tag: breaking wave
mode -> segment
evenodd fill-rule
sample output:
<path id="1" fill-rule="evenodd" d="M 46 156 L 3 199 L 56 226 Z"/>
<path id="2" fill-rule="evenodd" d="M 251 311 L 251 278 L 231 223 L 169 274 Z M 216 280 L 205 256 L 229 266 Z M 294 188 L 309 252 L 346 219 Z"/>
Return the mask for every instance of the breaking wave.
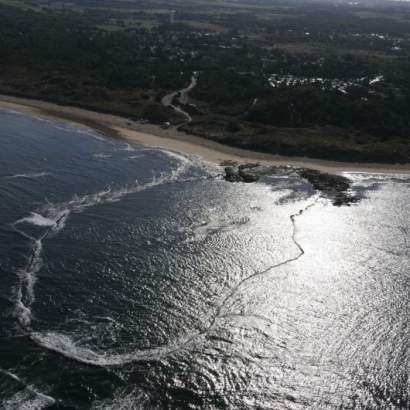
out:
<path id="1" fill-rule="evenodd" d="M 19 280 L 15 293 L 15 302 L 14 315 L 25 329 L 29 329 L 31 325 L 32 317 L 31 307 L 35 300 L 35 296 L 34 287 L 37 280 L 37 274 L 42 266 L 42 241 L 49 236 L 59 232 L 63 229 L 68 218 L 73 213 L 80 213 L 91 207 L 101 204 L 119 201 L 126 196 L 165 184 L 174 182 L 190 167 L 191 161 L 187 158 L 173 153 L 169 155 L 179 160 L 178 166 L 173 170 L 167 173 L 163 173 L 144 184 L 140 184 L 135 180 L 135 184 L 117 189 L 108 188 L 102 191 L 96 193 L 79 196 L 75 196 L 69 201 L 58 203 L 48 203 L 35 212 L 31 212 L 29 216 L 19 219 L 12 225 L 16 232 L 31 242 L 31 247 L 25 268 L 17 271 L 17 276 Z M 24 224 L 29 224 L 40 227 L 47 228 L 40 238 L 33 237 L 24 230 Z"/>
<path id="2" fill-rule="evenodd" d="M 70 335 L 54 332 L 32 332 L 31 339 L 41 346 L 47 349 L 58 353 L 68 358 L 82 363 L 96 366 L 109 367 L 122 366 L 130 363 L 158 361 L 162 358 L 182 349 L 191 343 L 197 340 L 200 334 L 190 335 L 179 339 L 170 344 L 149 349 L 139 350 L 129 353 L 121 353 L 99 352 L 94 350 L 89 347 L 79 345 Z"/>
<path id="3" fill-rule="evenodd" d="M 187 348 L 195 343 L 200 343 L 201 341 L 215 325 L 218 319 L 228 316 L 222 314 L 228 300 L 232 298 L 243 284 L 258 276 L 264 275 L 275 269 L 300 259 L 305 253 L 305 251 L 298 241 L 296 237 L 297 230 L 296 225 L 296 218 L 301 216 L 318 202 L 318 197 L 315 200 L 299 211 L 289 216 L 292 226 L 292 240 L 298 251 L 296 255 L 268 267 L 261 271 L 257 271 L 241 280 L 223 297 L 218 305 L 215 313 L 211 318 L 208 325 L 201 330 L 195 332 L 184 336 L 168 344 L 150 349 L 137 350 L 130 353 L 99 352 L 92 349 L 88 346 L 82 346 L 74 340 L 72 336 L 66 334 L 55 332 L 35 332 L 31 333 L 31 339 L 41 346 L 47 349 L 58 353 L 73 360 L 86 364 L 104 367 L 111 367 L 122 366 L 130 363 L 141 362 L 159 361 L 163 358 Z M 248 218 L 240 222 L 244 224 L 248 222 Z"/>
<path id="4" fill-rule="evenodd" d="M 51 218 L 49 218 L 35 212 L 31 212 L 30 216 L 26 217 L 23 218 L 17 221 L 17 225 L 18 224 L 26 223 L 38 226 L 47 227 L 56 227 L 57 223 L 57 221 Z"/>
<path id="5" fill-rule="evenodd" d="M 20 111 L 12 109 L 13 108 L 5 107 L 1 107 L 0 110 L 0 112 L 2 112 L 15 115 L 23 116 L 27 116 L 27 113 L 24 113 Z"/>
<path id="6" fill-rule="evenodd" d="M 131 144 L 127 143 L 126 142 L 125 146 L 124 146 L 120 148 L 118 148 L 119 151 L 123 151 L 132 152 L 136 150 Z"/>
<path id="7" fill-rule="evenodd" d="M 31 173 L 25 173 L 17 174 L 5 177 L 8 179 L 27 178 L 27 179 L 34 178 L 40 178 L 49 175 L 49 173 L 45 172 L 35 172 Z"/>
<path id="8" fill-rule="evenodd" d="M 138 388 L 134 388 L 129 392 L 125 391 L 121 391 L 115 392 L 113 399 L 108 399 L 104 400 L 96 401 L 92 404 L 91 410 L 141 410 L 152 409 L 150 410 L 158 409 L 158 407 L 153 405 L 149 396 L 145 392 Z"/>
<path id="9" fill-rule="evenodd" d="M 16 272 L 19 279 L 19 284 L 16 291 L 16 296 L 14 313 L 22 326 L 27 327 L 30 325 L 32 316 L 31 306 L 35 300 L 34 287 L 38 277 L 36 275 L 42 266 L 42 259 L 41 255 L 42 251 L 42 238 L 36 240 L 32 238 L 33 243 L 30 257 L 25 268 Z"/>
<path id="10" fill-rule="evenodd" d="M 95 158 L 99 158 L 103 159 L 107 158 L 111 158 L 111 154 L 103 153 L 95 153 L 97 154 L 93 154 L 94 159 Z"/>

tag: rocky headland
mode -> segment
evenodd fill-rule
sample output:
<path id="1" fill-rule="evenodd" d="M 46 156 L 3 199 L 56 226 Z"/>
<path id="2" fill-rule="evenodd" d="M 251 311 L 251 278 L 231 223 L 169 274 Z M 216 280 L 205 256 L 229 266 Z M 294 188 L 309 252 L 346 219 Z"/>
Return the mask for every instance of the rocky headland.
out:
<path id="1" fill-rule="evenodd" d="M 352 181 L 347 177 L 340 175 L 327 173 L 312 169 L 287 166 L 268 166 L 257 163 L 253 163 L 239 164 L 234 161 L 225 161 L 220 165 L 224 166 L 224 179 L 229 182 L 237 182 L 252 183 L 257 182 L 262 176 L 279 175 L 297 175 L 310 183 L 315 190 L 319 191 L 322 195 L 330 200 L 336 206 L 349 205 L 358 201 L 360 198 L 351 192 L 351 187 Z"/>

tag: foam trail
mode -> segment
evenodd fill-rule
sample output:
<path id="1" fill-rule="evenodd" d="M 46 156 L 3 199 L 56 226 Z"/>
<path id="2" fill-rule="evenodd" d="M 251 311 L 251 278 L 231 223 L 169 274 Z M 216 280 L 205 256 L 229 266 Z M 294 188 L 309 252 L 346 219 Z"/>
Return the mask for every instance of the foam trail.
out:
<path id="1" fill-rule="evenodd" d="M 183 158 L 177 168 L 168 173 L 162 173 L 159 177 L 155 177 L 148 183 L 141 185 L 137 184 L 115 190 L 110 188 L 96 193 L 80 196 L 76 196 L 69 201 L 55 204 L 51 203 L 43 206 L 41 210 L 37 212 L 33 212 L 28 216 L 16 221 L 13 225 L 14 230 L 31 242 L 31 251 L 25 268 L 17 272 L 19 282 L 15 294 L 15 303 L 14 314 L 17 318 L 20 324 L 26 329 L 30 329 L 32 318 L 31 306 L 35 301 L 35 294 L 34 289 L 37 279 L 36 275 L 42 266 L 42 241 L 52 234 L 56 234 L 63 229 L 68 218 L 71 213 L 80 213 L 89 208 L 99 204 L 119 201 L 125 196 L 168 183 L 175 182 L 186 170 L 191 164 L 187 158 L 178 156 L 179 159 Z M 38 239 L 31 236 L 19 226 L 24 224 L 30 224 L 42 227 L 47 228 L 46 232 Z"/>
<path id="2" fill-rule="evenodd" d="M 19 283 L 16 292 L 16 296 L 14 314 L 18 319 L 21 325 L 27 328 L 30 326 L 32 316 L 31 307 L 35 300 L 34 287 L 37 280 L 36 274 L 41 269 L 42 263 L 41 253 L 42 253 L 42 238 L 38 239 L 31 238 L 32 244 L 31 254 L 25 268 L 16 272 L 19 279 Z"/>
<path id="3" fill-rule="evenodd" d="M 223 167 L 213 162 L 207 161 L 199 156 L 195 155 L 189 155 L 189 157 L 177 152 L 168 150 L 162 150 L 160 151 L 169 157 L 177 160 L 181 162 L 186 164 L 194 161 L 197 168 L 201 169 L 210 175 L 214 177 L 218 176 L 221 172 Z"/>
<path id="4" fill-rule="evenodd" d="M 212 217 L 209 221 L 205 221 L 201 224 L 193 228 L 194 237 L 190 239 L 185 240 L 185 243 L 188 243 L 203 240 L 212 235 L 217 233 L 228 232 L 232 231 L 250 222 L 250 217 L 245 217 L 238 219 L 231 219 L 227 221 L 224 221 L 217 217 Z"/>
<path id="5" fill-rule="evenodd" d="M 46 408 L 51 406 L 55 404 L 56 400 L 50 396 L 44 394 L 36 390 L 32 387 L 28 385 L 16 375 L 8 371 L 4 370 L 0 368 L 0 374 L 10 378 L 16 382 L 20 385 L 24 386 L 25 391 L 20 391 L 15 394 L 9 399 L 2 401 L 2 407 L 6 410 L 18 409 L 21 410 L 38 410 Z"/>
<path id="6" fill-rule="evenodd" d="M 143 410 L 150 409 L 152 410 L 159 409 L 157 406 L 153 407 L 150 399 L 148 395 L 143 391 L 135 387 L 131 392 L 127 393 L 126 391 L 119 391 L 114 393 L 114 399 L 107 399 L 100 401 L 96 401 L 92 403 L 91 410 Z"/>
<path id="7" fill-rule="evenodd" d="M 60 218 L 66 220 L 70 213 L 79 213 L 95 205 L 119 201 L 124 197 L 131 194 L 140 192 L 150 188 L 173 182 L 184 172 L 188 163 L 184 163 L 174 170 L 169 173 L 162 173 L 159 177 L 155 177 L 148 183 L 141 185 L 136 184 L 134 185 L 124 187 L 114 190 L 110 188 L 93 194 L 89 194 L 82 196 L 76 196 L 68 202 L 49 204 L 43 207 L 42 211 L 44 218 L 55 220 L 57 224 L 56 228 L 53 230 L 59 230 L 63 227 Z M 58 227 L 58 222 L 60 220 L 60 224 Z"/>
<path id="8" fill-rule="evenodd" d="M 209 325 L 200 331 L 180 339 L 172 344 L 157 347 L 152 349 L 140 350 L 132 353 L 118 354 L 113 354 L 106 352 L 102 353 L 96 352 L 89 348 L 77 345 L 70 336 L 54 332 L 40 333 L 32 333 L 31 338 L 38 344 L 48 349 L 56 352 L 68 358 L 87 364 L 104 367 L 117 366 L 140 361 L 158 361 L 162 358 L 187 348 L 191 344 L 206 336 L 216 324 L 218 319 L 229 317 L 229 314 L 223 314 L 223 311 L 229 301 L 238 291 L 241 286 L 258 276 L 264 275 L 279 267 L 289 264 L 298 260 L 306 253 L 296 237 L 297 233 L 296 218 L 301 216 L 318 202 L 318 197 L 315 200 L 304 208 L 289 216 L 292 226 L 292 240 L 298 251 L 296 255 L 279 263 L 272 265 L 261 271 L 257 271 L 238 282 L 222 300 L 217 307 L 216 312 L 210 319 Z"/>
<path id="9" fill-rule="evenodd" d="M 120 151 L 124 151 L 131 152 L 135 151 L 135 148 L 128 143 L 126 143 L 126 145 L 122 148 L 117 149 Z"/>
<path id="10" fill-rule="evenodd" d="M 4 112 L 5 113 L 17 115 L 27 115 L 29 114 L 25 114 L 20 111 L 15 110 L 11 108 L 0 107 L 0 113 Z"/>
<path id="11" fill-rule="evenodd" d="M 186 156 L 177 152 L 168 150 L 162 150 L 160 151 L 169 157 L 177 160 L 181 162 L 182 163 L 186 163 L 190 162 L 190 159 Z"/>
<path id="12" fill-rule="evenodd" d="M 111 154 L 103 153 L 97 153 L 92 155 L 94 156 L 92 157 L 96 158 L 100 158 L 104 159 L 107 158 L 111 158 Z"/>
<path id="13" fill-rule="evenodd" d="M 49 173 L 45 172 L 35 172 L 31 173 L 27 173 L 17 174 L 5 177 L 8 179 L 27 178 L 27 179 L 34 178 L 40 178 L 49 175 Z"/>
<path id="14" fill-rule="evenodd" d="M 38 226 L 47 227 L 53 227 L 56 225 L 56 221 L 50 218 L 45 217 L 42 215 L 35 212 L 31 212 L 30 216 L 26 217 L 23 218 L 17 221 L 17 224 L 24 223 L 26 223 Z"/>
<path id="15" fill-rule="evenodd" d="M 85 127 L 86 126 L 81 126 L 73 127 L 75 126 L 70 126 L 69 129 L 70 131 L 74 130 L 76 133 L 85 135 L 93 137 L 95 139 L 102 141 L 108 142 L 108 139 L 104 138 L 103 136 L 99 135 L 91 128 Z"/>
<path id="16" fill-rule="evenodd" d="M 39 345 L 47 349 L 58 353 L 73 360 L 86 364 L 104 367 L 110 367 L 121 366 L 129 363 L 158 361 L 162 358 L 178 351 L 179 351 L 198 338 L 199 334 L 191 335 L 176 341 L 171 344 L 150 349 L 138 350 L 131 353 L 122 353 L 96 352 L 90 348 L 81 346 L 76 343 L 71 336 L 55 332 L 47 332 L 43 333 L 37 332 L 33 332 L 30 337 L 34 341 Z"/>

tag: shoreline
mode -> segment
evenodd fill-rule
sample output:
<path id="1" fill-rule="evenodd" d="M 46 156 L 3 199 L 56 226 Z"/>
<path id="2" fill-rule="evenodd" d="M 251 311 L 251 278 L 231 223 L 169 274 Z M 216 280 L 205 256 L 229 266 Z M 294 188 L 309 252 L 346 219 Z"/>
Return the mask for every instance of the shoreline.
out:
<path id="1" fill-rule="evenodd" d="M 263 165 L 291 166 L 315 169 L 324 172 L 332 173 L 353 172 L 384 173 L 410 173 L 410 164 L 392 164 L 358 163 L 341 162 L 300 157 L 289 157 L 252 151 L 228 146 L 211 140 L 181 132 L 174 128 L 164 129 L 157 125 L 151 124 L 142 124 L 117 115 L 102 113 L 72 106 L 67 106 L 33 99 L 9 96 L 0 94 L 0 108 L 12 109 L 29 114 L 65 121 L 77 126 L 85 126 L 96 130 L 109 137 L 119 138 L 149 146 L 167 149 L 187 154 L 196 155 L 207 161 L 218 163 L 229 160 L 241 163 L 258 162 Z"/>

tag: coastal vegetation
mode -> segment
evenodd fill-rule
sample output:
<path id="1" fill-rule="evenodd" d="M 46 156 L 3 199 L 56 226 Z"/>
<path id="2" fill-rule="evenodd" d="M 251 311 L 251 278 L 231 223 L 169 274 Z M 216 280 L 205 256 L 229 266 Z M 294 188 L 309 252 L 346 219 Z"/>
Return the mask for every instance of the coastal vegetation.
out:
<path id="1" fill-rule="evenodd" d="M 307 7 L 297 1 L 233 2 L 190 0 L 181 5 L 178 1 L 88 0 L 55 1 L 51 0 L 0 0 L 0 93 L 34 98 L 124 115 L 135 121 L 147 121 L 160 124 L 169 123 L 187 132 L 234 146 L 272 153 L 349 161 L 410 162 L 410 7 L 404 3 L 329 3 L 313 2 Z M 172 102 L 189 113 L 190 121 L 171 106 L 162 104 L 164 96 L 189 85 L 194 72 L 197 76 L 196 86 L 188 93 L 189 101 L 176 98 Z"/>

